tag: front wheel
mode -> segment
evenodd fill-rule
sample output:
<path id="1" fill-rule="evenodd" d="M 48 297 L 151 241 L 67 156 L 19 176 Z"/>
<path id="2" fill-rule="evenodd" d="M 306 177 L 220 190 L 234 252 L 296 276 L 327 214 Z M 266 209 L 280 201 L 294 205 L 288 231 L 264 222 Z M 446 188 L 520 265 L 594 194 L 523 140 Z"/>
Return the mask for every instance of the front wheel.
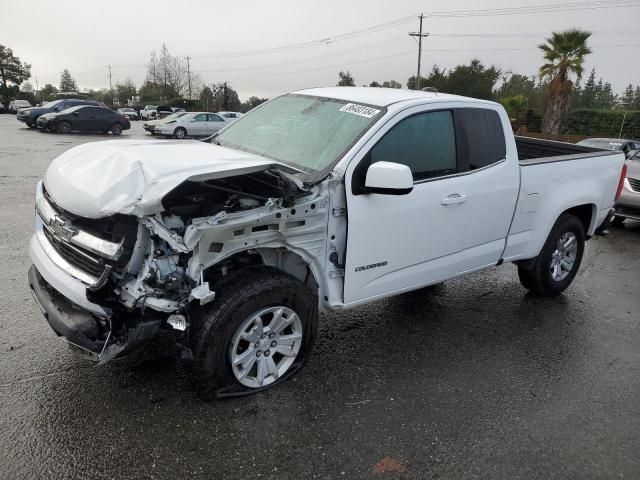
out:
<path id="1" fill-rule="evenodd" d="M 518 273 L 521 284 L 535 294 L 543 296 L 554 296 L 559 294 L 571 284 L 577 273 L 584 253 L 585 239 L 584 227 L 579 218 L 569 214 L 564 214 L 555 223 L 539 255 L 534 260 L 529 266 L 518 265 Z"/>
<path id="2" fill-rule="evenodd" d="M 175 129 L 174 134 L 175 138 L 179 139 L 183 139 L 186 137 L 187 133 L 186 129 L 183 128 L 183 127 L 179 127 Z"/>
<path id="3" fill-rule="evenodd" d="M 195 315 L 192 341 L 194 357 L 194 376 L 200 396 L 209 399 L 253 393 L 275 385 L 297 371 L 307 359 L 311 351 L 316 334 L 318 321 L 318 295 L 304 285 L 301 281 L 281 271 L 268 267 L 256 267 L 230 274 L 228 279 L 216 287 L 216 297 L 210 306 L 205 306 Z"/>
<path id="4" fill-rule="evenodd" d="M 66 121 L 64 121 L 59 124 L 58 130 L 60 133 L 67 134 L 71 132 L 71 126 L 70 122 Z"/>
<path id="5" fill-rule="evenodd" d="M 121 124 L 119 123 L 115 123 L 111 126 L 110 130 L 113 135 L 118 136 L 122 134 L 123 130 L 123 128 Z"/>

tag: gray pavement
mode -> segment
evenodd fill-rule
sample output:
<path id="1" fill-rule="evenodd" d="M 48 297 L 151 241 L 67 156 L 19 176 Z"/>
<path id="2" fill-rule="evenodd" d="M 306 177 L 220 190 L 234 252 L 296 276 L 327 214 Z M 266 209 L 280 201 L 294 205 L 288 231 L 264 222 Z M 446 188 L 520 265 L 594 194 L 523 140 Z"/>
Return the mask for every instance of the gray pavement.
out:
<path id="1" fill-rule="evenodd" d="M 614 230 L 609 237 L 590 240 L 580 274 L 567 292 L 556 299 L 531 298 L 519 284 L 514 266 L 508 265 L 350 311 L 323 315 L 316 346 L 308 365 L 289 381 L 272 390 L 244 399 L 205 403 L 195 398 L 186 369 L 165 353 L 172 349 L 163 339 L 135 355 L 98 368 L 74 356 L 51 331 L 29 293 L 25 275 L 30 263 L 26 249 L 33 227 L 33 195 L 36 182 L 56 155 L 77 144 L 106 138 L 98 135 L 54 135 L 26 129 L 11 115 L 0 115 L 0 430 L 0 479 L 161 479 L 308 478 L 585 479 L 640 478 L 640 223 Z M 145 138 L 140 122 L 120 138 Z"/>

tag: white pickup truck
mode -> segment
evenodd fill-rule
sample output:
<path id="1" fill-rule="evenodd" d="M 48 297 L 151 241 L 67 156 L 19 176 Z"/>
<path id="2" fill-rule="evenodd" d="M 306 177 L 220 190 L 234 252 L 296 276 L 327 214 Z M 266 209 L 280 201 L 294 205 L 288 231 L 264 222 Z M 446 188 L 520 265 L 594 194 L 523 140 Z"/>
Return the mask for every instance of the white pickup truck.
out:
<path id="1" fill-rule="evenodd" d="M 555 142 L 513 137 L 506 112 L 497 103 L 435 93 L 394 89 L 339 87 L 296 91 L 265 103 L 206 141 L 119 140 L 84 144 L 67 151 L 52 162 L 36 192 L 36 231 L 31 241 L 29 283 L 53 331 L 102 363 L 152 338 L 161 329 L 175 331 L 184 356 L 193 360 L 194 377 L 204 398 L 241 395 L 275 385 L 296 371 L 310 355 L 321 311 L 349 308 L 508 262 L 516 263 L 522 286 L 541 296 L 557 295 L 570 285 L 581 263 L 586 241 L 607 221 L 622 187 L 623 154 Z"/>

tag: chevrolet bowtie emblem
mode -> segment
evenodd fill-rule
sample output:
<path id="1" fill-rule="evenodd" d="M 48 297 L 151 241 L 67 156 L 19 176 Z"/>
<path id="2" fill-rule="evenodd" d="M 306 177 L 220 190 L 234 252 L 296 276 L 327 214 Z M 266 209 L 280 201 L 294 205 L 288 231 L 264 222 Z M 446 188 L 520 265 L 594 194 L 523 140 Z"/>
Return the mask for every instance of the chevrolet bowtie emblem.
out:
<path id="1" fill-rule="evenodd" d="M 56 236 L 58 236 L 67 241 L 68 241 L 78 232 L 71 226 L 66 224 L 66 222 L 60 218 L 56 216 L 51 219 L 49 226 Z"/>

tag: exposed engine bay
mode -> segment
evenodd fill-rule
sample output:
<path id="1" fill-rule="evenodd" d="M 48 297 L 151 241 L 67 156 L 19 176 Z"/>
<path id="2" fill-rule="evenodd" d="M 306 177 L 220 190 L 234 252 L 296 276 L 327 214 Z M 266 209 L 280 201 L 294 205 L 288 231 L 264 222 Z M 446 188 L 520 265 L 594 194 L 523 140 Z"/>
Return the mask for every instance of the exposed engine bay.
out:
<path id="1" fill-rule="evenodd" d="M 271 169 L 225 178 L 185 181 L 162 199 L 163 213 L 141 217 L 119 214 L 97 220 L 78 217 L 57 206 L 43 188 L 44 201 L 37 202 L 43 232 L 55 251 L 72 270 L 86 284 L 87 300 L 104 308 L 104 314 L 93 314 L 85 332 L 92 341 L 92 345 L 78 341 L 74 344 L 98 356 L 101 362 L 108 361 L 126 348 L 153 336 L 165 325 L 184 332 L 188 328 L 190 308 L 207 304 L 215 299 L 215 284 L 231 271 L 253 265 L 275 265 L 317 288 L 317 272 L 324 271 L 328 245 L 327 224 L 329 205 L 326 183 L 307 188 L 296 176 Z M 97 249 L 84 242 L 85 237 L 104 242 Z M 112 255 L 105 255 L 106 247 L 118 246 Z"/>

